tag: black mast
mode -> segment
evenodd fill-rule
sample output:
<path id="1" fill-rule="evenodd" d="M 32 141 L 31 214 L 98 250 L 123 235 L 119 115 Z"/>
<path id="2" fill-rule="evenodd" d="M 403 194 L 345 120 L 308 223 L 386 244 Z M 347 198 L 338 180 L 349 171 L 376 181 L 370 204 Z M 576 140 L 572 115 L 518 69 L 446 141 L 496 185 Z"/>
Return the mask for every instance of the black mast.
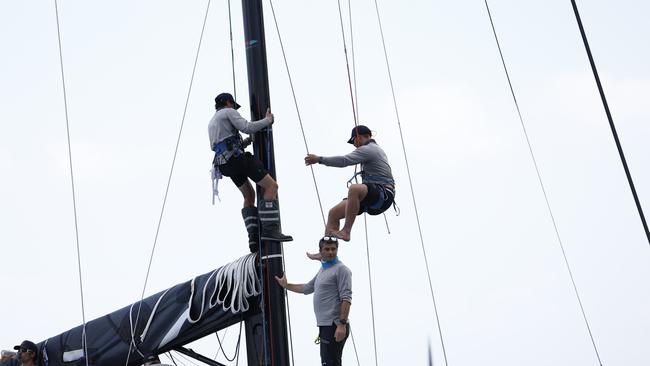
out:
<path id="1" fill-rule="evenodd" d="M 281 246 L 280 242 L 262 242 L 260 248 L 260 262 L 263 285 L 263 293 L 261 305 L 261 312 L 246 319 L 245 324 L 248 355 L 248 365 L 263 365 L 286 366 L 290 364 L 289 357 L 285 297 L 284 290 L 275 282 L 274 275 L 280 276 L 284 271 Z M 264 29 L 262 0 L 242 0 L 249 90 L 251 114 L 251 120 L 258 120 L 264 118 L 267 108 L 270 108 L 270 99 Z M 277 180 L 276 176 L 272 130 L 255 133 L 254 154 L 262 161 L 272 177 Z M 258 185 L 258 204 L 262 198 L 262 193 Z"/>

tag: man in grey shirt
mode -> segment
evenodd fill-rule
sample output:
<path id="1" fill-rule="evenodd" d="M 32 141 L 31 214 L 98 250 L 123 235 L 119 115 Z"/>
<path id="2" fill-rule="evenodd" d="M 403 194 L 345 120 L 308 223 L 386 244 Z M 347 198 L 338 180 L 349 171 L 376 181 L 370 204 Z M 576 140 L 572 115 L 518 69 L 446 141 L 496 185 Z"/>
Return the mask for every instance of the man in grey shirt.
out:
<path id="1" fill-rule="evenodd" d="M 356 216 L 366 212 L 371 215 L 379 215 L 388 209 L 394 202 L 395 190 L 395 183 L 393 178 L 392 171 L 385 153 L 372 137 L 372 132 L 367 126 L 359 125 L 353 129 L 348 143 L 352 144 L 357 148 L 353 152 L 343 156 L 324 157 L 309 153 L 304 159 L 306 165 L 319 164 L 335 167 L 343 167 L 361 164 L 361 170 L 362 184 L 350 184 L 348 192 L 348 197 L 329 210 L 328 219 L 324 235 L 331 235 L 346 241 L 350 240 L 351 232 Z M 339 230 L 341 218 L 346 218 L 343 228 Z M 318 255 L 314 255 L 309 257 L 313 259 Z"/>
<path id="2" fill-rule="evenodd" d="M 274 121 L 274 115 L 267 109 L 265 118 L 258 121 L 249 122 L 236 111 L 240 106 L 229 93 L 221 93 L 215 99 L 215 105 L 216 111 L 209 123 L 208 128 L 211 149 L 215 152 L 213 163 L 214 167 L 220 171 L 222 175 L 230 177 L 242 193 L 244 197 L 244 206 L 241 212 L 249 237 L 249 248 L 251 252 L 257 252 L 259 248 L 259 241 L 258 216 L 261 223 L 261 239 L 265 240 L 285 242 L 293 240 L 291 236 L 280 233 L 278 203 L 277 198 L 278 184 L 268 173 L 261 161 L 248 152 L 244 152 L 244 143 L 239 132 L 251 134 L 271 125 Z M 255 206 L 255 191 L 248 178 L 264 189 L 263 199 L 258 210 Z"/>
<path id="3" fill-rule="evenodd" d="M 319 330 L 321 365 L 332 366 L 340 366 L 343 348 L 350 331 L 348 319 L 351 303 L 352 291 L 351 272 L 349 268 L 339 261 L 337 256 L 338 248 L 338 240 L 334 237 L 325 236 L 319 242 L 322 267 L 312 280 L 304 284 L 289 284 L 285 276 L 281 277 L 275 277 L 281 287 L 294 292 L 306 294 L 314 293 L 313 302 L 314 310 Z"/>

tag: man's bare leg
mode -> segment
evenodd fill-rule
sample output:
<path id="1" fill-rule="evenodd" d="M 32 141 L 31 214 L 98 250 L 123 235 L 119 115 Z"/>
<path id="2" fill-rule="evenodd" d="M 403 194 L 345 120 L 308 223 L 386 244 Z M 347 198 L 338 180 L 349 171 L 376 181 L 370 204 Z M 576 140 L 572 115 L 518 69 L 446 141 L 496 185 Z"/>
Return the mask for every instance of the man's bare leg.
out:
<path id="1" fill-rule="evenodd" d="M 360 203 L 366 196 L 368 192 L 367 186 L 363 184 L 354 184 L 349 187 L 348 196 L 345 213 L 345 224 L 341 230 L 335 230 L 331 233 L 338 238 L 345 241 L 349 241 L 352 227 L 360 208 Z"/>
<path id="2" fill-rule="evenodd" d="M 253 187 L 250 182 L 247 179 L 246 183 L 243 184 L 239 187 L 238 188 L 241 192 L 243 196 L 244 200 L 243 208 L 251 207 L 255 206 L 255 191 Z"/>
<path id="3" fill-rule="evenodd" d="M 334 231 L 338 231 L 340 227 L 340 220 L 345 217 L 346 203 L 345 199 L 336 205 L 332 208 L 330 210 L 328 214 L 328 219 L 324 235 L 326 236 L 331 235 Z"/>
<path id="4" fill-rule="evenodd" d="M 257 184 L 261 186 L 264 190 L 263 198 L 266 200 L 277 200 L 278 185 L 276 181 L 268 174 L 264 178 L 257 183 Z"/>
<path id="5" fill-rule="evenodd" d="M 324 236 L 334 236 L 333 232 L 338 231 L 340 227 L 340 220 L 345 217 L 346 204 L 346 200 L 343 200 L 331 208 L 328 214 L 328 219 L 327 224 L 325 230 Z M 321 261 L 321 257 L 320 252 L 315 253 L 311 253 L 307 252 L 306 254 L 309 259 Z"/>

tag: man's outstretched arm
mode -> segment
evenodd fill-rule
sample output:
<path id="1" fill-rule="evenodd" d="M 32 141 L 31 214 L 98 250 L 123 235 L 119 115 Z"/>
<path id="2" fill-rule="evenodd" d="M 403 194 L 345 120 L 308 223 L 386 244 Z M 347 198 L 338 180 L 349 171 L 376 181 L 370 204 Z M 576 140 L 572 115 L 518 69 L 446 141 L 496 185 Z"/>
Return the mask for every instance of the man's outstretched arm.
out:
<path id="1" fill-rule="evenodd" d="M 286 276 L 285 277 L 284 273 L 282 277 L 275 276 L 275 278 L 280 286 L 290 291 L 298 293 L 304 293 L 305 284 L 292 284 L 288 283 Z"/>
<path id="2" fill-rule="evenodd" d="M 373 155 L 369 149 L 365 147 L 360 147 L 350 153 L 343 156 L 336 156 L 326 157 L 313 154 L 309 154 L 304 158 L 306 166 L 318 163 L 328 166 L 337 167 L 344 167 L 364 163 L 372 159 Z"/>

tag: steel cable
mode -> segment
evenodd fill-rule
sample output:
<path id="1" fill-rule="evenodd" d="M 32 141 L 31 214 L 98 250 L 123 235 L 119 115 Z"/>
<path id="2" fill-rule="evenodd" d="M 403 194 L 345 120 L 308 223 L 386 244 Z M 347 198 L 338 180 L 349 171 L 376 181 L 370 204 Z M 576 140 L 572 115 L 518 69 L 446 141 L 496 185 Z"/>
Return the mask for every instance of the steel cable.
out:
<path id="1" fill-rule="evenodd" d="M 409 183 L 416 219 L 427 275 L 438 329 L 445 362 L 445 365 L 448 365 L 446 350 L 436 303 L 428 262 L 419 216 L 411 174 L 401 124 L 399 113 L 396 100 L 396 95 L 386 47 L 385 39 L 377 0 L 374 0 L 377 18 L 379 27 L 383 50 L 389 81 L 396 118 L 401 140 L 402 148 L 406 166 Z"/>
<path id="2" fill-rule="evenodd" d="M 207 3 L 202 27 L 196 53 L 185 103 L 182 116 L 176 144 L 168 177 L 162 205 L 158 221 L 157 226 L 148 264 L 140 301 L 136 318 L 136 330 L 139 319 L 142 303 L 146 289 L 149 276 L 160 230 L 170 186 L 181 138 L 190 98 L 201 46 L 208 17 L 211 0 L 208 0 Z M 130 344 L 125 366 L 128 366 L 132 348 L 132 344 Z"/>
<path id="3" fill-rule="evenodd" d="M 82 346 L 84 353 L 85 362 L 87 366 L 89 362 L 88 357 L 85 311 L 81 257 L 80 248 L 78 226 L 78 220 L 76 200 L 76 192 L 74 180 L 74 173 L 72 155 L 68 107 L 66 86 L 64 69 L 62 45 L 60 27 L 59 13 L 58 8 L 58 1 L 54 0 L 57 30 L 57 34 L 60 66 L 62 82 L 62 87 L 66 127 L 67 142 L 69 163 L 71 182 L 72 199 L 74 222 L 75 237 L 79 280 L 81 307 L 83 325 L 82 328 Z"/>
<path id="4" fill-rule="evenodd" d="M 543 194 L 546 205 L 557 239 L 572 285 L 576 297 L 594 350 L 599 363 L 602 366 L 602 362 L 582 303 L 574 278 L 557 225 L 541 175 L 532 147 L 529 137 L 511 81 L 500 44 L 498 38 L 487 0 L 485 0 L 485 4 L 494 36 L 508 83 L 517 112 L 522 129 L 528 148 L 537 176 L 541 190 Z"/>

